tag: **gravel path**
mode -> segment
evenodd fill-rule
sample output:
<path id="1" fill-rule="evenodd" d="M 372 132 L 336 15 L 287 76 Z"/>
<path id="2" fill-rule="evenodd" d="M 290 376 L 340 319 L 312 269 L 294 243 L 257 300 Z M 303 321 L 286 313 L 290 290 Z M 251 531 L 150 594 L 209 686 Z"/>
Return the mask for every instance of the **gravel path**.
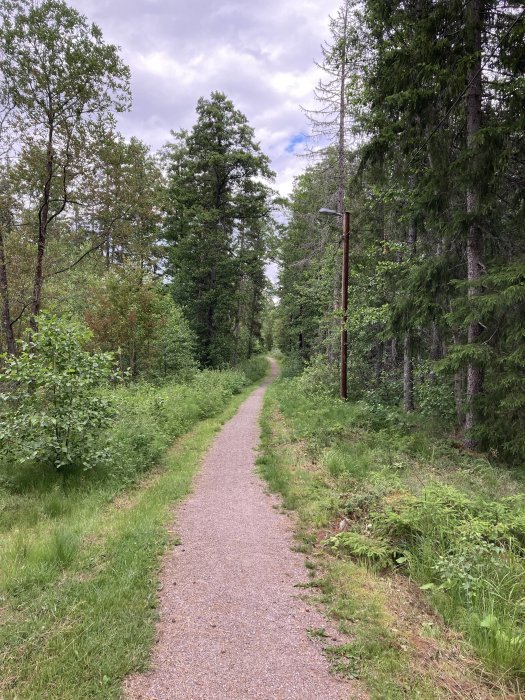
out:
<path id="1" fill-rule="evenodd" d="M 234 418 L 224 426 L 206 457 L 192 496 L 179 508 L 176 527 L 182 543 L 166 557 L 161 577 L 160 620 L 151 671 L 128 679 L 125 685 L 126 697 L 135 700 L 336 700 L 361 697 L 351 684 L 331 676 L 328 662 L 317 644 L 308 637 L 307 630 L 327 627 L 327 622 L 315 608 L 302 598 L 304 591 L 294 585 L 308 580 L 303 556 L 289 550 L 293 543 L 290 519 L 276 510 L 274 499 L 265 493 L 264 485 L 253 469 L 260 434 L 258 420 L 265 389 L 262 385 L 245 401 Z"/>

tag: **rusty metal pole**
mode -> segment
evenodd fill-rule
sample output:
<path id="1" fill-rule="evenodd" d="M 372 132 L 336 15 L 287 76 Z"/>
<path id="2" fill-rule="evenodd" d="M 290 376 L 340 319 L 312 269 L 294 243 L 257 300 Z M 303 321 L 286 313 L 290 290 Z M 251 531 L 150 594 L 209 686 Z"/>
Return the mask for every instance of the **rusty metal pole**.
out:
<path id="1" fill-rule="evenodd" d="M 349 244 L 350 222 L 350 215 L 348 211 L 343 212 L 343 252 L 342 275 L 342 285 L 341 302 L 342 308 L 340 362 L 340 398 L 345 401 L 348 399 L 347 385 L 348 351 L 348 333 L 347 329 L 348 309 L 348 288 L 349 266 Z"/>

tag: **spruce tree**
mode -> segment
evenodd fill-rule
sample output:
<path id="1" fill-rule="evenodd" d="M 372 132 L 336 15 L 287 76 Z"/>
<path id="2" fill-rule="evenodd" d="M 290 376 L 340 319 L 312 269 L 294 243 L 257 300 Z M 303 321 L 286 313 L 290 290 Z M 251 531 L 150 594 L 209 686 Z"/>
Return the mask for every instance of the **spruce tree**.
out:
<path id="1" fill-rule="evenodd" d="M 202 365 L 218 367 L 252 352 L 255 338 L 260 334 L 260 316 L 265 283 L 264 266 L 267 249 L 267 235 L 270 218 L 270 191 L 264 181 L 272 178 L 268 157 L 262 153 L 246 118 L 223 93 L 214 92 L 209 99 L 199 99 L 197 107 L 197 121 L 191 131 L 174 134 L 176 140 L 167 146 L 166 154 L 169 171 L 167 238 L 170 243 L 170 258 L 175 300 L 181 304 L 198 339 L 197 351 Z"/>

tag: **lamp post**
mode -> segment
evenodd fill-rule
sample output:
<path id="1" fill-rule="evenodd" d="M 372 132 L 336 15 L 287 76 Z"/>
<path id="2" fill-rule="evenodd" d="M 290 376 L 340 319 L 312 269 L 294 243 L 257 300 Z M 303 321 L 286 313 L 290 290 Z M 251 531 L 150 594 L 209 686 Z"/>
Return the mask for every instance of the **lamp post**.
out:
<path id="1" fill-rule="evenodd" d="M 341 213 L 331 209 L 321 208 L 318 212 L 325 215 L 342 217 L 343 223 L 343 252 L 342 275 L 342 291 L 341 295 L 342 315 L 340 350 L 340 398 L 346 402 L 348 395 L 347 386 L 348 346 L 347 315 L 348 317 L 348 286 L 349 264 L 349 243 L 350 215 L 348 211 Z"/>

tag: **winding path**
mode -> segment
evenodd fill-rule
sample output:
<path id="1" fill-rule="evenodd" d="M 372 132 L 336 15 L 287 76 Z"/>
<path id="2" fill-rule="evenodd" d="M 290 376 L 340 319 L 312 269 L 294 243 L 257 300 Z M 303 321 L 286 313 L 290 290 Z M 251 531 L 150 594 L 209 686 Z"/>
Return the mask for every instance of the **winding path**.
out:
<path id="1" fill-rule="evenodd" d="M 161 577 L 160 620 L 151 671 L 128 679 L 125 685 L 126 696 L 134 700 L 342 700 L 360 695 L 352 692 L 352 685 L 333 676 L 321 649 L 309 638 L 307 630 L 325 627 L 327 623 L 317 610 L 305 601 L 296 585 L 307 580 L 303 556 L 290 550 L 293 543 L 290 519 L 276 510 L 275 499 L 265 493 L 263 483 L 254 471 L 256 452 L 260 434 L 258 420 L 266 386 L 262 385 L 244 402 L 235 417 L 224 426 L 208 453 L 196 482 L 193 495 L 178 509 L 176 528 L 182 542 L 166 558 Z"/>

